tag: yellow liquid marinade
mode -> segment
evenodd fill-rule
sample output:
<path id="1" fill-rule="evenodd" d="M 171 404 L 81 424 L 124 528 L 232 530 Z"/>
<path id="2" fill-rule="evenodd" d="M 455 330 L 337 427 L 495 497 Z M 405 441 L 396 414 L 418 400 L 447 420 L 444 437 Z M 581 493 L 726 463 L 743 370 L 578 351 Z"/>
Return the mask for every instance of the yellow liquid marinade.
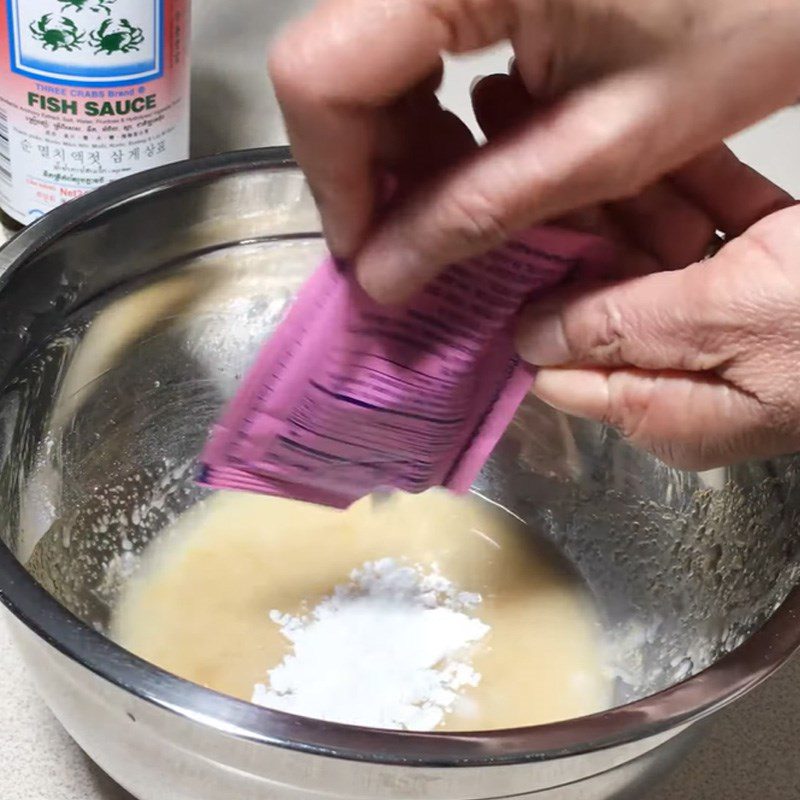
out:
<path id="1" fill-rule="evenodd" d="M 394 495 L 374 503 L 369 497 L 343 512 L 292 501 L 234 492 L 219 492 L 181 517 L 144 555 L 142 566 L 123 591 L 112 622 L 112 636 L 125 647 L 169 672 L 248 701 L 256 683 L 267 682 L 267 671 L 281 662 L 292 649 L 268 614 L 274 609 L 294 615 L 306 613 L 365 562 L 391 557 L 427 567 L 434 565 L 461 590 L 480 593 L 483 599 L 474 614 L 492 628 L 474 649 L 473 666 L 482 676 L 478 686 L 468 688 L 440 728 L 446 730 L 483 730 L 540 724 L 599 711 L 611 705 L 610 683 L 604 672 L 598 628 L 591 602 L 582 586 L 537 537 L 512 515 L 476 496 L 456 497 L 440 489 L 420 495 Z"/>

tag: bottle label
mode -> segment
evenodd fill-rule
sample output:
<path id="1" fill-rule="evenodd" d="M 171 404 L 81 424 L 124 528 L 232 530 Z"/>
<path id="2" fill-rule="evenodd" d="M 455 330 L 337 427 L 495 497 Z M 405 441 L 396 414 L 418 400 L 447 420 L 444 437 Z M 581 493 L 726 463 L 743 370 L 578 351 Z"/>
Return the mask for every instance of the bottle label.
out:
<path id="1" fill-rule="evenodd" d="M 4 36 L 0 38 L 0 204 L 8 214 L 24 224 L 66 201 L 117 178 L 187 157 L 189 118 L 188 68 L 189 0 L 6 0 L 0 7 L 5 17 Z"/>

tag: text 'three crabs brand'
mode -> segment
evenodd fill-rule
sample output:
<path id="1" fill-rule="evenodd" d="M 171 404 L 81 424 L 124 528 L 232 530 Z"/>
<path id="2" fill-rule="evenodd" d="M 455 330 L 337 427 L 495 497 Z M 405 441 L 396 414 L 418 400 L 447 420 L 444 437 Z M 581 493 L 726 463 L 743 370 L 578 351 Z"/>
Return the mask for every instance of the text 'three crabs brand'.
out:
<path id="1" fill-rule="evenodd" d="M 188 157 L 189 134 L 189 0 L 0 0 L 5 32 L 0 41 L 0 206 L 10 216 L 24 225 L 62 203 L 117 178 Z"/>

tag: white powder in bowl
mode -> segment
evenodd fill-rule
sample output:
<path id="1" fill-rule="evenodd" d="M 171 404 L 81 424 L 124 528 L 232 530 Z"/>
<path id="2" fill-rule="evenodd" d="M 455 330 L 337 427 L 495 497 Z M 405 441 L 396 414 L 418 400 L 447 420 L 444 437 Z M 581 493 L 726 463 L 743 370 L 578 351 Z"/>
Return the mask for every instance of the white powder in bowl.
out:
<path id="1" fill-rule="evenodd" d="M 422 731 L 433 730 L 452 709 L 462 688 L 479 684 L 480 675 L 471 664 L 471 647 L 486 635 L 490 628 L 471 614 L 481 602 L 480 594 L 461 592 L 435 568 L 429 571 L 388 558 L 368 563 L 351 573 L 349 583 L 337 586 L 331 596 L 322 600 L 307 616 L 294 616 L 272 611 L 270 616 L 293 646 L 293 652 L 269 673 L 269 684 L 255 684 L 251 701 L 273 709 L 330 721 L 374 727 Z"/>

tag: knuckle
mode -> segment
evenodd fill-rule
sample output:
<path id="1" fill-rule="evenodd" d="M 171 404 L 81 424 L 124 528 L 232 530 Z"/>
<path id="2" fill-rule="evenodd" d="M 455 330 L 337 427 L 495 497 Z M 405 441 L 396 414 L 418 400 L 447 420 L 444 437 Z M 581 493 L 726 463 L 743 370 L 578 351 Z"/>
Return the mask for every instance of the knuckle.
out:
<path id="1" fill-rule="evenodd" d="M 623 373 L 611 375 L 609 379 L 609 398 L 604 423 L 616 429 L 624 439 L 636 445 L 645 447 L 649 446 L 647 423 L 652 405 L 656 379 L 644 379 L 638 375 L 635 381 L 628 380 L 628 376 Z"/>
<path id="2" fill-rule="evenodd" d="M 628 333 L 625 318 L 617 304 L 611 297 L 601 295 L 594 303 L 594 307 L 589 313 L 579 308 L 566 325 L 567 342 L 578 343 L 573 354 L 574 358 L 587 359 L 590 363 L 603 364 L 614 364 L 624 359 Z M 581 344 L 581 335 L 570 330 L 570 321 L 576 326 L 591 325 Z"/>
<path id="3" fill-rule="evenodd" d="M 609 403 L 606 423 L 618 430 L 623 439 L 635 446 L 649 452 L 669 467 L 687 471 L 702 471 L 730 462 L 739 451 L 734 436 L 720 436 L 720 430 L 712 426 L 708 430 L 692 425 L 686 426 L 678 419 L 665 418 L 664 406 L 659 401 L 660 376 L 656 374 L 649 375 L 641 372 L 632 377 L 628 374 L 622 373 L 611 376 L 609 383 Z"/>

